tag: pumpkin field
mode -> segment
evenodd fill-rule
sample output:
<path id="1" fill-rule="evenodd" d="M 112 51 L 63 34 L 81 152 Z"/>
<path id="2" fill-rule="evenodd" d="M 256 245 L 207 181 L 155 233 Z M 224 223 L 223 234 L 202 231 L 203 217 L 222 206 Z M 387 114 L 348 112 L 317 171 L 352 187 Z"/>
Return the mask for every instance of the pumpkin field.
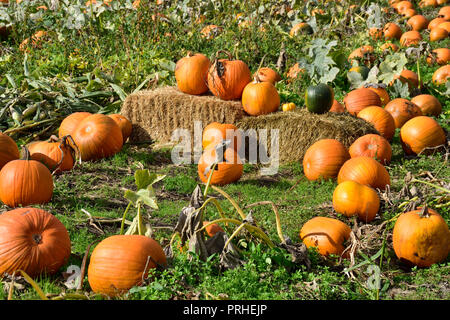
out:
<path id="1" fill-rule="evenodd" d="M 450 1 L 444 0 L 229 0 L 0 0 L 0 300 L 444 300 L 450 300 Z"/>

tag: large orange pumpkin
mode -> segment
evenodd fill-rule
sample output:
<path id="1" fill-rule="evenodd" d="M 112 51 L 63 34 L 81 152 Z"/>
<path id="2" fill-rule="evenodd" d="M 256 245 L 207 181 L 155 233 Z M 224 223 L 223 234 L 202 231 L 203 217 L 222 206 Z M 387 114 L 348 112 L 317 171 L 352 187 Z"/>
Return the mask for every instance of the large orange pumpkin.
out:
<path id="1" fill-rule="evenodd" d="M 448 48 L 438 48 L 431 51 L 433 52 L 427 57 L 427 63 L 431 65 L 432 64 L 436 63 L 440 65 L 445 65 L 450 62 L 450 49 Z"/>
<path id="2" fill-rule="evenodd" d="M 421 110 L 423 115 L 428 116 L 439 116 L 442 111 L 442 106 L 438 99 L 435 97 L 431 95 L 427 94 L 420 94 L 422 95 L 418 95 L 411 99 L 411 102 L 418 106 Z"/>
<path id="3" fill-rule="evenodd" d="M 182 58 L 177 61 L 175 69 L 175 76 L 178 88 L 183 92 L 188 94 L 195 95 L 199 95 L 204 93 L 208 91 L 207 80 L 208 70 L 210 66 L 210 60 L 204 55 L 200 53 L 194 54 L 189 52 L 187 56 Z"/>
<path id="4" fill-rule="evenodd" d="M 119 152 L 123 145 L 123 140 L 122 131 L 113 119 L 105 115 L 99 114 L 95 114 L 85 118 L 85 119 L 80 122 L 72 136 L 79 149 L 82 161 L 97 160 L 111 156 Z"/>
<path id="5" fill-rule="evenodd" d="M 60 173 L 63 171 L 70 171 L 74 166 L 76 161 L 77 151 L 75 144 L 70 136 L 63 137 L 62 139 L 58 139 L 56 136 L 52 136 L 48 141 L 39 141 L 29 144 L 28 147 L 32 159 L 43 163 L 51 172 Z"/>
<path id="6" fill-rule="evenodd" d="M 277 111 L 280 105 L 280 98 L 277 90 L 274 85 L 270 82 L 261 82 L 256 80 L 252 82 L 247 84 L 244 89 L 242 93 L 242 105 L 245 112 L 250 115 L 255 116 L 262 115 L 270 113 Z"/>
<path id="7" fill-rule="evenodd" d="M 378 94 L 367 88 L 361 88 L 350 91 L 344 98 L 344 103 L 345 107 L 349 113 L 355 116 L 362 110 L 366 107 L 371 106 L 381 106 L 382 104 L 381 100 Z"/>
<path id="8" fill-rule="evenodd" d="M 365 222 L 369 222 L 373 220 L 378 212 L 380 207 L 380 199 L 376 191 L 372 188 L 354 181 L 344 181 L 336 187 L 333 193 L 333 207 L 336 212 L 342 214 L 347 217 L 357 216 L 361 220 Z"/>
<path id="9" fill-rule="evenodd" d="M 403 33 L 401 29 L 397 24 L 391 22 L 387 22 L 383 29 L 384 38 L 387 40 L 391 40 L 395 39 L 399 40 L 402 34 Z"/>
<path id="10" fill-rule="evenodd" d="M 361 156 L 365 156 L 373 158 L 380 162 L 381 164 L 386 165 L 390 163 L 392 155 L 392 148 L 390 144 L 386 139 L 379 135 L 375 134 L 367 134 L 356 139 L 349 148 L 349 153 L 352 159 L 353 158 Z"/>
<path id="11" fill-rule="evenodd" d="M 438 18 L 441 18 L 445 20 L 446 21 L 450 21 L 450 6 L 445 6 L 440 9 L 438 13 Z"/>
<path id="12" fill-rule="evenodd" d="M 337 180 L 339 184 L 345 181 L 351 180 L 357 182 L 361 184 L 367 185 L 375 189 L 377 188 L 383 191 L 386 187 L 386 185 L 390 185 L 390 177 L 388 172 L 385 167 L 376 160 L 370 157 L 364 156 L 352 158 L 344 163 L 339 172 Z"/>
<path id="13" fill-rule="evenodd" d="M 444 18 L 438 17 L 434 19 L 429 22 L 428 26 L 428 30 L 430 30 L 430 31 L 435 28 L 439 26 L 442 23 L 447 21 Z"/>
<path id="14" fill-rule="evenodd" d="M 10 161 L 19 159 L 20 155 L 18 147 L 15 141 L 7 135 L 0 132 L 0 170 L 2 169 L 4 165 Z"/>
<path id="15" fill-rule="evenodd" d="M 446 222 L 439 213 L 426 207 L 420 209 L 407 212 L 402 214 L 397 220 L 394 227 L 392 236 L 393 246 L 396 256 L 403 262 L 411 266 L 428 267 L 436 263 L 442 262 L 447 258 L 450 248 L 450 232 Z"/>
<path id="16" fill-rule="evenodd" d="M 432 149 L 428 151 L 425 151 L 426 148 L 434 148 L 446 143 L 446 136 L 444 131 L 437 121 L 432 118 L 425 116 L 419 116 L 407 121 L 400 130 L 400 137 L 403 149 L 406 154 L 414 155 L 415 154 L 432 152 Z"/>
<path id="17" fill-rule="evenodd" d="M 418 31 L 412 30 L 413 31 L 408 31 L 402 34 L 401 38 L 400 39 L 400 44 L 405 47 L 413 46 L 414 45 L 418 45 L 421 40 L 422 42 L 422 37 L 420 33 Z"/>
<path id="18" fill-rule="evenodd" d="M 221 159 L 217 159 L 216 147 L 211 146 L 204 150 L 198 164 L 198 174 L 200 179 L 203 183 L 207 183 L 208 179 L 211 174 L 212 165 L 216 162 L 218 162 L 212 174 L 211 184 L 216 185 L 224 185 L 235 182 L 240 179 L 243 173 L 243 165 L 238 154 L 231 148 L 226 148 Z"/>
<path id="19" fill-rule="evenodd" d="M 164 266 L 167 264 L 166 256 L 160 244 L 156 241 L 146 236 L 140 235 L 114 235 L 103 240 L 97 245 L 91 255 L 88 270 L 88 278 L 89 284 L 94 292 L 105 294 L 113 297 L 125 293 L 134 286 L 139 286 L 146 278 L 150 269 L 155 268 L 159 265 Z"/>
<path id="20" fill-rule="evenodd" d="M 11 274 L 15 271 L 22 270 L 32 277 L 36 277 L 42 274 L 55 274 L 67 261 L 71 253 L 71 243 L 68 231 L 62 223 L 53 215 L 43 210 L 35 208 L 19 208 L 14 210 L 8 211 L 0 215 L 0 274 L 6 273 Z"/>
<path id="21" fill-rule="evenodd" d="M 350 227 L 341 221 L 333 218 L 325 217 L 314 217 L 306 222 L 302 227 L 300 231 L 300 237 L 304 244 L 309 248 L 315 247 L 321 255 L 328 256 L 332 254 L 341 256 L 344 252 L 345 248 L 345 243 L 350 237 L 351 230 Z"/>
<path id="22" fill-rule="evenodd" d="M 73 135 L 77 127 L 81 121 L 92 114 L 88 112 L 75 112 L 77 113 L 73 113 L 65 118 L 62 122 L 59 129 L 59 138 L 63 138 L 64 136 Z"/>
<path id="23" fill-rule="evenodd" d="M 357 117 L 363 119 L 368 122 L 372 124 L 377 131 L 385 138 L 389 141 L 391 141 L 395 133 L 395 123 L 394 119 L 390 113 L 381 107 L 377 106 L 370 106 L 365 108 L 358 113 Z"/>
<path id="24" fill-rule="evenodd" d="M 241 99 L 243 91 L 247 84 L 251 82 L 251 73 L 246 63 L 241 60 L 235 60 L 229 55 L 228 59 L 216 59 L 209 68 L 207 80 L 208 87 L 213 94 L 223 100 L 228 100 Z"/>
<path id="25" fill-rule="evenodd" d="M 392 100 L 385 106 L 385 110 L 389 112 L 393 118 L 395 123 L 395 128 L 401 128 L 405 122 L 417 116 L 423 115 L 420 108 L 412 102 L 406 99 L 402 98 L 397 98 Z"/>
<path id="26" fill-rule="evenodd" d="M 407 24 L 411 29 L 412 30 L 416 31 L 420 31 L 426 29 L 427 29 L 429 21 L 422 15 L 416 15 L 408 19 Z"/>
<path id="27" fill-rule="evenodd" d="M 34 160 L 30 160 L 30 155 L 28 150 L 25 146 L 24 151 L 23 158 L 9 162 L 4 166 L 0 172 L 0 200 L 10 207 L 27 206 L 33 204 L 45 204 L 51 200 L 53 193 L 53 178 L 48 168 L 40 162 Z"/>
<path id="28" fill-rule="evenodd" d="M 130 120 L 124 116 L 120 114 L 110 114 L 112 115 L 107 115 L 114 120 L 121 130 L 122 132 L 123 140 L 123 144 L 125 144 L 125 143 L 130 136 L 132 132 L 132 124 Z"/>
<path id="29" fill-rule="evenodd" d="M 230 140 L 232 144 L 228 147 L 232 147 L 238 153 L 241 147 L 242 138 L 241 133 L 235 125 L 231 124 L 223 124 L 216 122 L 212 122 L 205 127 L 203 131 L 202 138 L 202 145 L 203 149 L 207 149 L 210 146 L 215 146 L 224 140 Z"/>
<path id="30" fill-rule="evenodd" d="M 432 29 L 429 36 L 431 42 L 433 42 L 445 39 L 447 38 L 449 34 L 447 30 L 438 26 Z"/>
<path id="31" fill-rule="evenodd" d="M 336 178 L 339 171 L 344 162 L 350 158 L 348 151 L 342 143 L 334 139 L 323 139 L 316 142 L 309 147 L 306 152 L 303 159 L 303 171 L 308 180 L 312 181 L 314 180 Z"/>

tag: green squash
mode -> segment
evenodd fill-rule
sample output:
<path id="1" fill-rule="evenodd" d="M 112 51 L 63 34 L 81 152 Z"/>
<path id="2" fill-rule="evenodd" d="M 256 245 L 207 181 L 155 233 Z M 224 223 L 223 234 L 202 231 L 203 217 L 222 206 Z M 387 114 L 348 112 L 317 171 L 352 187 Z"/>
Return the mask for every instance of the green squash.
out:
<path id="1" fill-rule="evenodd" d="M 334 92 L 332 88 L 326 84 L 319 84 L 316 86 L 309 86 L 305 93 L 305 103 L 307 108 L 309 112 L 318 114 L 322 114 L 328 112 L 331 108 L 334 101 Z"/>
<path id="2" fill-rule="evenodd" d="M 347 77 L 349 80 L 350 81 L 349 73 L 351 72 L 355 72 L 361 75 L 362 79 L 362 80 L 366 80 L 369 74 L 370 70 L 369 68 L 363 65 L 361 66 L 357 66 L 353 67 L 348 71 L 347 76 Z"/>

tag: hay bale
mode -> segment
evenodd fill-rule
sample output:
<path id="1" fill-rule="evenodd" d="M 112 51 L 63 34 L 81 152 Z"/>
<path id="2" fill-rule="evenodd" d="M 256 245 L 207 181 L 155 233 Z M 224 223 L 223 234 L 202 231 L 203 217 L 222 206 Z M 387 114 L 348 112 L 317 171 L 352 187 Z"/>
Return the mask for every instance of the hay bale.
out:
<path id="1" fill-rule="evenodd" d="M 319 139 L 332 138 L 338 140 L 348 147 L 360 136 L 370 133 L 378 133 L 370 123 L 347 114 L 328 113 L 321 115 L 313 114 L 304 109 L 299 109 L 293 112 L 278 112 L 256 117 L 249 116 L 244 112 L 240 101 L 223 101 L 211 95 L 196 96 L 185 94 L 173 87 L 164 87 L 153 90 L 137 92 L 128 96 L 122 107 L 121 114 L 130 119 L 133 124 L 133 131 L 129 142 L 137 143 L 150 141 L 159 144 L 173 146 L 179 141 L 172 141 L 173 132 L 177 129 L 187 129 L 190 133 L 192 150 L 196 150 L 195 141 L 195 121 L 201 122 L 201 130 L 210 123 L 216 121 L 222 123 L 233 123 L 247 134 L 251 128 L 258 134 L 245 140 L 248 154 L 248 146 L 256 145 L 262 133 L 262 129 L 267 129 L 267 154 L 271 157 L 271 129 L 279 129 L 279 163 L 287 163 L 302 160 L 307 148 Z"/>
<path id="2" fill-rule="evenodd" d="M 256 129 L 256 131 L 261 131 L 261 129 L 267 129 L 267 143 L 268 155 L 271 156 L 271 129 L 279 129 L 279 159 L 280 163 L 288 163 L 296 161 L 302 161 L 304 155 L 307 149 L 315 142 L 322 139 L 335 139 L 341 142 L 348 148 L 358 137 L 371 133 L 378 133 L 371 124 L 361 119 L 352 116 L 346 113 L 340 114 L 330 112 L 320 115 L 311 113 L 305 109 L 299 109 L 293 112 L 279 112 L 257 117 L 245 117 L 240 119 L 235 125 L 245 132 L 250 129 Z M 246 140 L 246 146 L 248 149 L 248 144 Z"/>
<path id="3" fill-rule="evenodd" d="M 204 95 L 198 96 L 186 94 L 180 91 L 175 87 L 164 87 L 153 90 L 142 91 L 129 95 L 124 102 L 121 110 L 121 114 L 127 117 L 133 124 L 133 130 L 129 141 L 134 143 L 139 142 L 150 141 L 164 144 L 171 142 L 172 135 L 175 130 L 180 128 L 190 130 L 193 142 L 194 129 L 195 121 L 201 121 L 203 127 L 214 121 L 222 123 L 235 123 L 246 115 L 240 101 L 225 101 L 210 95 Z"/>

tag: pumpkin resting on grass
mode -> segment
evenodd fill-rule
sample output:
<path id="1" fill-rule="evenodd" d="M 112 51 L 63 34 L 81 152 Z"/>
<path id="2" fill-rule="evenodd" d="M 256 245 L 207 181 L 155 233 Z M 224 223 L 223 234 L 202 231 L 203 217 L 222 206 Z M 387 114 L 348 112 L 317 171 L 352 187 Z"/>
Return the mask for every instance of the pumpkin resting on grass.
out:
<path id="1" fill-rule="evenodd" d="M 53 215 L 43 210 L 35 208 L 19 208 L 14 210 L 8 211 L 0 215 L 0 274 L 7 273 L 11 274 L 15 271 L 22 270 L 32 277 L 36 277 L 42 274 L 54 274 L 66 263 L 71 253 L 71 243 L 68 231 L 62 223 Z"/>

